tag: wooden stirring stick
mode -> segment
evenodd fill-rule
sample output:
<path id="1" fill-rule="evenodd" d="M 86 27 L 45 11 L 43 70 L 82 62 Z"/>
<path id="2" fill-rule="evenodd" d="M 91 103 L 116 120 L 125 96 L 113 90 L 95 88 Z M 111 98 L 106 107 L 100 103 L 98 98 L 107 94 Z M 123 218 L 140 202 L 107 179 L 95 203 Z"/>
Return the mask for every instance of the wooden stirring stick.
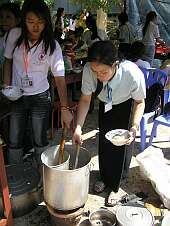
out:
<path id="1" fill-rule="evenodd" d="M 64 148 L 67 131 L 67 128 L 65 124 L 64 123 L 64 128 L 63 129 L 60 143 L 59 150 L 59 161 L 58 159 L 59 164 L 62 164 L 64 161 Z"/>

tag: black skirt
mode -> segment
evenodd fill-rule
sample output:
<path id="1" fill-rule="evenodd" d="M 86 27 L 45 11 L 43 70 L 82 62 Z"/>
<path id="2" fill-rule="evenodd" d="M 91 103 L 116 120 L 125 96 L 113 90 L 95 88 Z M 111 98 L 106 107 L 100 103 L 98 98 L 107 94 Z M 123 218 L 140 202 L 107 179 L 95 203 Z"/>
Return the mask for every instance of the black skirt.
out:
<path id="1" fill-rule="evenodd" d="M 111 110 L 105 113 L 104 110 L 105 103 L 100 101 L 99 106 L 99 167 L 101 179 L 105 184 L 106 186 L 110 188 L 114 191 L 116 192 L 118 191 L 122 175 L 124 170 L 127 171 L 129 167 L 131 158 L 132 156 L 132 152 L 131 148 L 128 148 L 128 152 L 126 152 L 126 147 L 128 146 L 116 146 L 114 145 L 109 141 L 105 138 L 105 134 L 109 131 L 115 129 L 129 129 L 131 119 L 132 99 L 130 99 L 118 105 L 113 105 Z"/>

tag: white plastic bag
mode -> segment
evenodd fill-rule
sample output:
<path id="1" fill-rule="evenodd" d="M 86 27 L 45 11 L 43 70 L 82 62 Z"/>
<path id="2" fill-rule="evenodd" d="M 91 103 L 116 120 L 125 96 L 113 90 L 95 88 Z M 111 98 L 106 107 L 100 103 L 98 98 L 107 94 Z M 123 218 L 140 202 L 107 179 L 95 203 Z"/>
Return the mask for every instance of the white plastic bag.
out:
<path id="1" fill-rule="evenodd" d="M 166 165 L 166 159 L 165 159 L 161 149 L 151 146 L 143 150 L 145 151 L 141 153 L 136 156 L 137 161 L 143 174 L 150 180 L 155 190 L 160 196 L 166 208 L 170 209 L 170 165 Z"/>

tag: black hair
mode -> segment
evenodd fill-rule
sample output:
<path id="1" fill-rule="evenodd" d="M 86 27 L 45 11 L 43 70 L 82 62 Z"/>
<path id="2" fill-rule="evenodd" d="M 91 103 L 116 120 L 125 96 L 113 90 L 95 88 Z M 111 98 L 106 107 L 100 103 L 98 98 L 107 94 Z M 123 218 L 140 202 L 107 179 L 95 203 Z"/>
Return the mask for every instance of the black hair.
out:
<path id="1" fill-rule="evenodd" d="M 18 3 L 14 3 L 8 2 L 9 3 L 5 3 L 0 6 L 0 11 L 2 11 L 2 10 L 11 12 L 15 17 L 16 18 L 18 18 L 18 20 L 21 16 L 20 9 L 20 5 Z"/>
<path id="2" fill-rule="evenodd" d="M 145 51 L 145 46 L 142 41 L 136 41 L 133 43 L 132 44 L 130 48 L 130 50 L 129 59 L 134 62 L 136 62 L 138 59 L 142 59 L 143 55 Z"/>
<path id="3" fill-rule="evenodd" d="M 125 60 L 123 59 L 128 59 L 130 51 L 131 45 L 130 43 L 120 43 L 119 45 L 118 52 L 118 56 L 120 61 Z"/>
<path id="4" fill-rule="evenodd" d="M 60 20 L 61 16 L 64 11 L 64 8 L 58 8 L 57 11 L 57 18 L 55 24 L 59 24 L 58 23 Z"/>
<path id="5" fill-rule="evenodd" d="M 42 0 L 26 0 L 23 5 L 21 13 L 22 17 L 21 22 L 21 34 L 16 44 L 16 47 L 18 47 L 24 42 L 25 45 L 28 50 L 30 49 L 28 39 L 28 32 L 26 24 L 26 16 L 28 12 L 32 12 L 39 17 L 45 20 L 45 26 L 38 41 L 36 42 L 34 46 L 38 46 L 41 41 L 43 41 L 44 49 L 44 50 L 46 54 L 48 50 L 50 47 L 50 53 L 51 55 L 54 51 L 56 47 L 53 31 L 52 26 L 51 17 L 49 9 L 45 2 Z"/>
<path id="6" fill-rule="evenodd" d="M 84 32 L 84 28 L 80 26 L 76 28 L 75 27 L 74 35 L 75 33 L 75 37 L 80 37 L 83 33 Z"/>
<path id="7" fill-rule="evenodd" d="M 121 25 L 125 25 L 125 24 L 128 20 L 128 16 L 126 12 L 123 12 L 118 15 L 118 19 L 121 24 L 120 27 Z"/>
<path id="8" fill-rule="evenodd" d="M 98 41 L 94 43 L 89 47 L 88 54 L 88 61 L 91 62 L 96 62 L 108 65 L 108 66 L 112 66 L 112 65 L 117 59 L 117 51 L 115 47 L 111 41 L 110 40 L 106 40 L 104 41 Z"/>
<path id="9" fill-rule="evenodd" d="M 97 27 L 95 18 L 93 18 L 92 14 L 90 17 L 89 15 L 86 19 L 86 23 L 87 29 L 88 27 L 91 32 L 92 32 L 91 36 L 91 40 L 93 40 L 97 38 L 101 39 L 100 38 L 98 35 Z"/>
<path id="10" fill-rule="evenodd" d="M 146 15 L 146 19 L 145 24 L 143 28 L 143 35 L 144 37 L 148 26 L 151 20 L 152 22 L 157 16 L 156 12 L 155 11 L 151 11 Z"/>

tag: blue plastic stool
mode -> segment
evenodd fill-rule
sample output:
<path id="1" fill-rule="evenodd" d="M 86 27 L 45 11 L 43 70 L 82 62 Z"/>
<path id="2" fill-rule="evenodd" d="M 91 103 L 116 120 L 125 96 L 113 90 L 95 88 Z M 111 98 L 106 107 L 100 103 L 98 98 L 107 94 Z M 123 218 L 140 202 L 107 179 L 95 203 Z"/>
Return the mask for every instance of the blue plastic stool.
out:
<path id="1" fill-rule="evenodd" d="M 162 70 L 154 68 L 150 68 L 146 69 L 147 68 L 142 68 L 140 67 L 144 75 L 146 86 L 146 88 L 148 88 L 152 86 L 154 84 L 158 83 L 163 85 L 164 88 L 167 82 L 168 77 L 166 72 Z M 140 149 L 141 153 L 146 147 L 146 142 L 147 128 L 147 124 L 153 121 L 155 115 L 155 111 L 147 113 L 145 113 L 143 115 L 140 124 L 140 134 L 141 138 Z"/>
<path id="2" fill-rule="evenodd" d="M 152 132 L 151 130 L 151 135 L 149 141 L 149 147 L 152 143 L 153 139 L 156 134 L 157 128 L 158 125 L 162 125 L 170 127 L 170 115 L 166 115 L 164 114 L 162 115 L 161 115 L 156 118 L 155 119 L 153 125 Z M 164 105 L 170 101 L 170 90 L 164 90 Z"/>

